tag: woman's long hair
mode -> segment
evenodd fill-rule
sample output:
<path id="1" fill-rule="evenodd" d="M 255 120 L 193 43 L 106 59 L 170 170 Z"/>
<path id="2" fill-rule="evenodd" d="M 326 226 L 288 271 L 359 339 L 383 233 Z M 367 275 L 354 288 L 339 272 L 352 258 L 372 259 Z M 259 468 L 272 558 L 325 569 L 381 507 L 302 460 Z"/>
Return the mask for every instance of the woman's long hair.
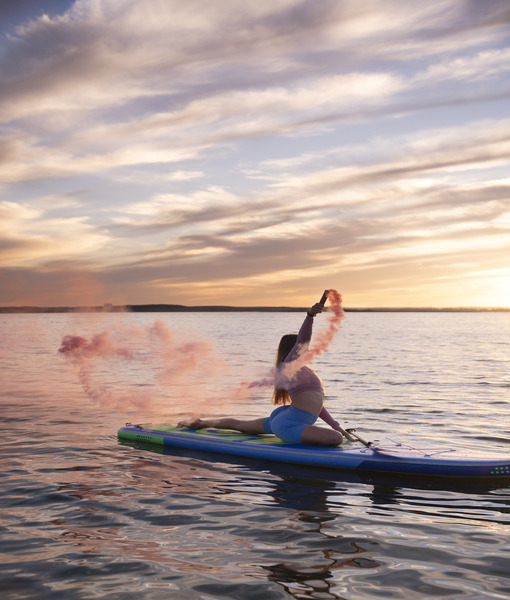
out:
<path id="1" fill-rule="evenodd" d="M 290 334 L 282 336 L 278 348 L 276 362 L 276 368 L 278 369 L 284 361 L 295 345 L 297 341 L 297 334 Z M 291 401 L 290 397 L 286 389 L 279 387 L 275 385 L 273 394 L 272 403 L 277 406 L 289 404 Z"/>

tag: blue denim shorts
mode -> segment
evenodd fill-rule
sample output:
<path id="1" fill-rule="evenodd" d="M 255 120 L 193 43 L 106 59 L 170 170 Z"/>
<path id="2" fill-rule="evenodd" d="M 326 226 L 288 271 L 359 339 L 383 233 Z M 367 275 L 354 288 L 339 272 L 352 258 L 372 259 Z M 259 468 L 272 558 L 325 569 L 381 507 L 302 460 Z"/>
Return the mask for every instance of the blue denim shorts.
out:
<path id="1" fill-rule="evenodd" d="M 290 405 L 285 405 L 277 407 L 264 422 L 264 429 L 265 433 L 272 433 L 284 441 L 290 443 L 298 444 L 301 443 L 301 436 L 303 431 L 306 426 L 314 424 L 318 417 L 317 415 L 302 410 Z"/>

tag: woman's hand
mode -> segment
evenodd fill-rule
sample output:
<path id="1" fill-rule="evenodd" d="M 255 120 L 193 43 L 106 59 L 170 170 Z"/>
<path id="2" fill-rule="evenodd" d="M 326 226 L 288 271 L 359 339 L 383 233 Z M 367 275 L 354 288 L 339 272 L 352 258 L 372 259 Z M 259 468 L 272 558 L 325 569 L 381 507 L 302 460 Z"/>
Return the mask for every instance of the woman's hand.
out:
<path id="1" fill-rule="evenodd" d="M 338 422 L 339 421 L 327 420 L 328 424 L 335 430 L 342 434 L 347 440 L 352 441 L 357 441 L 357 438 L 353 437 L 350 433 L 343 429 Z"/>
<path id="2" fill-rule="evenodd" d="M 336 430 L 340 433 L 347 439 L 350 441 L 354 442 L 358 440 L 342 428 L 340 426 L 337 428 L 335 427 Z"/>
<path id="3" fill-rule="evenodd" d="M 320 303 L 316 303 L 308 310 L 307 314 L 311 317 L 315 317 L 317 315 L 316 314 L 320 313 L 324 310 L 324 306 Z"/>

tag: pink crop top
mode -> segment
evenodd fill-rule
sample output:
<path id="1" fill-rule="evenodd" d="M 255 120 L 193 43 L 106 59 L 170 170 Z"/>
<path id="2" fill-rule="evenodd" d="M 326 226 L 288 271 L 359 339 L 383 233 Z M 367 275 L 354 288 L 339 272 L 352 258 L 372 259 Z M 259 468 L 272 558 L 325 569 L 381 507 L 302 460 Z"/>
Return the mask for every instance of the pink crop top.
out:
<path id="1" fill-rule="evenodd" d="M 291 379 L 287 378 L 282 382 L 282 386 L 286 389 L 291 399 L 303 392 L 308 391 L 317 391 L 324 393 L 323 383 L 318 375 L 310 367 L 302 366 Z M 313 318 L 307 315 L 299 331 L 296 343 L 282 364 L 282 367 L 299 357 L 302 353 L 307 351 L 312 334 Z"/>

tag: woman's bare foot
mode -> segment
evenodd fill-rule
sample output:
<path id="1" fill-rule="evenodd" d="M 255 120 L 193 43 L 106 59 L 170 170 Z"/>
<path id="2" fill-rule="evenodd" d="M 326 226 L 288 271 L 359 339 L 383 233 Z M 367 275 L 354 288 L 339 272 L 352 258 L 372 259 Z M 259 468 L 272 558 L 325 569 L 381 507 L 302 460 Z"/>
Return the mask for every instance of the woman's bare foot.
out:
<path id="1" fill-rule="evenodd" d="M 209 426 L 206 421 L 203 420 L 199 418 L 196 418 L 189 421 L 182 421 L 178 423 L 177 427 L 181 428 L 196 429 L 200 429 L 205 428 Z"/>

